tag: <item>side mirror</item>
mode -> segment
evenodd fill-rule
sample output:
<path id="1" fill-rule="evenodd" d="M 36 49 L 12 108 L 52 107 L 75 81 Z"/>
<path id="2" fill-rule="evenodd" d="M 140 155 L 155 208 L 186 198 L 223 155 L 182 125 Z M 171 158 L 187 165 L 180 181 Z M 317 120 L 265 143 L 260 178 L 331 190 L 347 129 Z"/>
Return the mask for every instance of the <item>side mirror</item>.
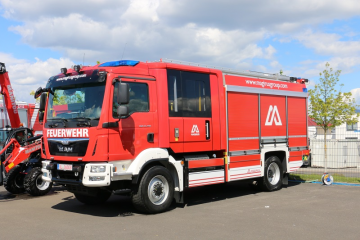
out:
<path id="1" fill-rule="evenodd" d="M 120 105 L 119 107 L 118 105 L 117 111 L 117 115 L 118 113 L 119 117 L 123 116 L 127 116 L 128 114 L 128 107 L 126 106 Z"/>
<path id="2" fill-rule="evenodd" d="M 120 82 L 117 91 L 117 100 L 118 104 L 128 104 L 129 102 L 129 85 L 128 83 L 124 83 Z"/>
<path id="3" fill-rule="evenodd" d="M 40 96 L 43 91 L 41 87 L 40 87 L 35 91 L 34 98 L 36 99 Z"/>
<path id="4" fill-rule="evenodd" d="M 40 102 L 39 111 L 41 112 L 45 110 L 47 95 L 47 93 L 42 93 L 40 98 Z"/>
<path id="5" fill-rule="evenodd" d="M 43 122 L 44 116 L 44 112 L 42 111 L 43 112 L 39 112 L 39 116 L 38 119 L 39 117 L 39 122 Z"/>

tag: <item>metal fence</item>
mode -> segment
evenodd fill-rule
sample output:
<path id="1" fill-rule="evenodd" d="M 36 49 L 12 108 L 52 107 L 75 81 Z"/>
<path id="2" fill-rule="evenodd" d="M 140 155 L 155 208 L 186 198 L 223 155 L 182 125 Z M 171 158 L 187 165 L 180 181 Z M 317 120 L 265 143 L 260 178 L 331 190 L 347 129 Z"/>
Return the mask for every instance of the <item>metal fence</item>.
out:
<path id="1" fill-rule="evenodd" d="M 351 127 L 345 125 L 341 127 L 338 127 L 327 134 L 328 136 L 326 140 L 327 158 L 325 162 L 325 144 L 323 132 L 321 129 L 317 129 L 310 131 L 315 134 L 309 134 L 311 154 L 307 165 L 305 165 L 296 172 L 290 175 L 290 179 L 308 181 L 321 181 L 321 177 L 325 172 L 331 174 L 333 177 L 334 182 L 343 183 L 349 183 L 360 184 L 360 131 L 356 128 L 355 130 L 352 125 Z"/>

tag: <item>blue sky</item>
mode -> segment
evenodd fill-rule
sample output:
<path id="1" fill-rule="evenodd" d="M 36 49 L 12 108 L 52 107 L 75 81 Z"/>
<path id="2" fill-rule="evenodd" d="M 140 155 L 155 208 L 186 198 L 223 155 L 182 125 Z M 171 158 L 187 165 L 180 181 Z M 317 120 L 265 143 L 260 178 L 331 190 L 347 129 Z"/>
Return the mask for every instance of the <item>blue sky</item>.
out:
<path id="1" fill-rule="evenodd" d="M 34 102 L 29 92 L 44 84 L 49 77 L 58 73 L 61 67 L 69 67 L 76 63 L 82 64 L 85 54 L 85 65 L 92 65 L 99 61 L 120 60 L 124 51 L 124 59 L 151 61 L 167 58 L 241 70 L 249 70 L 276 73 L 282 69 L 285 75 L 307 78 L 311 79 L 310 88 L 316 83 L 327 61 L 335 69 L 342 69 L 341 81 L 344 85 L 342 91 L 351 91 L 360 105 L 360 4 L 354 0 L 339 1 L 335 0 L 297 0 L 289 1 L 275 0 L 271 1 L 261 0 L 256 1 L 246 0 L 196 0 L 79 0 L 75 2 L 68 0 L 59 1 L 51 0 L 0 0 L 0 62 L 5 62 L 18 100 Z"/>

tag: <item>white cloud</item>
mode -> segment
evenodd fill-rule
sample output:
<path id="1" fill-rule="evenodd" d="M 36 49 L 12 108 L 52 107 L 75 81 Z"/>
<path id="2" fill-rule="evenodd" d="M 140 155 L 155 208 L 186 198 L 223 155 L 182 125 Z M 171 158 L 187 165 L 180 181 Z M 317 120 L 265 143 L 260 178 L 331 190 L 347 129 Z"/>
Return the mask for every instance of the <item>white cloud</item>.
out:
<path id="1" fill-rule="evenodd" d="M 336 0 L 315 0 L 311 1 L 295 0 L 289 2 L 282 0 L 267 1 L 235 0 L 180 0 L 62 0 L 0 0 L 1 9 L 4 17 L 22 22 L 9 28 L 14 32 L 20 34 L 22 42 L 36 48 L 46 48 L 61 52 L 65 59 L 81 62 L 85 53 L 85 62 L 105 61 L 118 59 L 155 60 L 164 57 L 240 69 L 277 72 L 284 67 L 284 74 L 296 76 L 317 77 L 324 67 L 325 61 L 307 61 L 290 70 L 285 63 L 279 63 L 276 55 L 278 51 L 274 46 L 263 42 L 276 35 L 287 36 L 277 41 L 286 42 L 296 39 L 305 46 L 322 55 L 329 56 L 329 61 L 334 68 L 342 69 L 344 73 L 350 72 L 354 66 L 359 66 L 360 43 L 355 41 L 343 41 L 340 35 L 324 33 L 317 31 L 303 29 L 331 22 L 335 19 L 346 19 L 359 15 L 360 7 L 357 0 L 340 1 Z M 263 59 L 257 66 L 253 66 L 252 59 Z M 39 66 L 41 61 L 37 61 Z"/>
<path id="2" fill-rule="evenodd" d="M 352 89 L 351 92 L 353 97 L 355 98 L 356 104 L 360 105 L 360 88 L 354 88 L 356 89 Z"/>
<path id="3" fill-rule="evenodd" d="M 75 1 L 67 0 L 60 1 L 50 0 L 46 1 L 38 0 L 0 0 L 4 17 L 20 21 L 24 23 L 11 27 L 11 30 L 21 35 L 23 42 L 34 47 L 49 48 L 53 50 L 62 52 L 65 56 L 81 62 L 84 52 L 88 61 L 120 59 L 126 45 L 124 58 L 134 58 L 142 60 L 150 60 L 168 57 L 192 61 L 209 61 L 210 56 L 213 64 L 231 64 L 231 68 L 247 63 L 247 59 L 260 58 L 272 61 L 276 50 L 272 45 L 262 47 L 256 43 L 271 36 L 275 33 L 295 32 L 303 25 L 321 23 L 336 19 L 343 19 L 358 14 L 360 7 L 356 0 L 341 1 L 331 0 L 325 2 L 320 0 L 309 1 L 295 0 L 288 4 L 282 0 L 266 1 L 201 0 L 197 1 L 184 0 L 180 1 L 170 0 L 79 0 Z M 301 39 L 306 46 L 314 41 L 315 37 L 310 40 Z"/>
<path id="4" fill-rule="evenodd" d="M 17 59 L 8 54 L 0 53 L 0 59 L 5 63 L 12 86 L 14 89 L 14 93 L 17 100 L 29 102 L 34 102 L 35 100 L 29 94 L 31 90 L 35 90 L 39 87 L 45 87 L 47 81 L 50 77 L 59 73 L 60 72 L 60 68 L 64 67 L 68 68 L 75 64 L 71 60 L 64 58 L 56 59 L 50 58 L 44 61 L 37 59 L 33 62 L 21 59 Z"/>
<path id="5" fill-rule="evenodd" d="M 311 30 L 307 30 L 294 37 L 297 39 L 305 46 L 308 48 L 313 49 L 318 53 L 322 55 L 339 56 L 343 57 L 350 56 L 355 56 L 359 55 L 360 51 L 360 41 L 341 41 L 341 36 L 337 34 L 333 34 L 318 32 L 314 32 Z"/>

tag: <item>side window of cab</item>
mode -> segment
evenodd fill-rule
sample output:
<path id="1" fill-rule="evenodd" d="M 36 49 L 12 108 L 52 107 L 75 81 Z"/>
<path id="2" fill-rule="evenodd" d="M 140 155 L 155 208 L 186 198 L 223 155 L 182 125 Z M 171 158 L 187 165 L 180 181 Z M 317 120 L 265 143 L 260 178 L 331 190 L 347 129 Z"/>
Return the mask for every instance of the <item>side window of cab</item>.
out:
<path id="1" fill-rule="evenodd" d="M 149 96 L 148 85 L 145 83 L 131 82 L 127 82 L 129 85 L 129 93 L 130 99 L 128 104 L 124 104 L 124 106 L 128 106 L 129 115 L 130 115 L 136 112 L 148 112 L 149 110 Z M 117 113 L 117 107 L 119 106 L 117 102 L 117 89 L 119 86 L 119 82 L 116 82 L 115 85 L 113 99 L 113 109 L 112 114 L 114 118 L 119 118 L 118 114 Z M 128 116 L 123 116 L 124 119 Z"/>

